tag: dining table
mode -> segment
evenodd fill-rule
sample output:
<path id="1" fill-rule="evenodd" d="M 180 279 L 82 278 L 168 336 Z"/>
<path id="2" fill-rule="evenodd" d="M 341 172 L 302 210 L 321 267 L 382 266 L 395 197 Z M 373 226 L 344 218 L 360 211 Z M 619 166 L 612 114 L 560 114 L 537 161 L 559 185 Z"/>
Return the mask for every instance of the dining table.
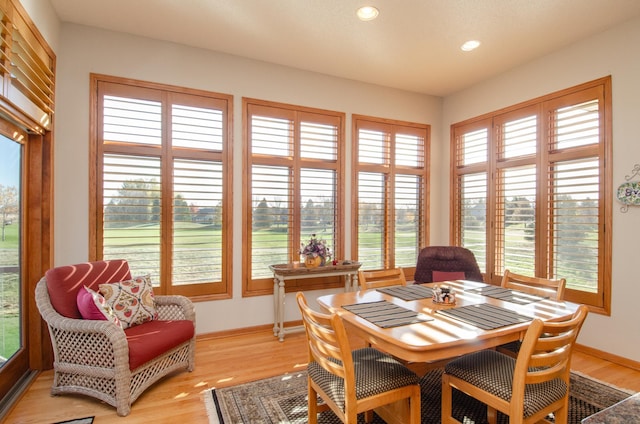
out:
<path id="1" fill-rule="evenodd" d="M 479 282 L 460 280 L 443 282 L 390 287 L 339 293 L 321 296 L 317 300 L 320 307 L 327 312 L 336 313 L 341 316 L 350 333 L 356 334 L 368 342 L 386 352 L 404 360 L 414 362 L 433 362 L 496 346 L 520 339 L 534 317 L 545 321 L 565 319 L 574 313 L 580 305 L 565 301 L 557 301 Z M 394 314 L 403 312 L 409 318 L 378 324 L 358 313 L 357 305 L 381 309 L 377 316 L 384 320 L 386 314 L 393 318 Z M 455 303 L 437 303 L 432 300 L 433 290 L 439 287 L 448 288 L 454 293 Z M 496 318 L 496 313 L 505 315 Z"/>
<path id="2" fill-rule="evenodd" d="M 317 298 L 318 305 L 326 312 L 338 314 L 342 319 L 349 334 L 354 334 L 373 346 L 407 362 L 435 363 L 465 354 L 490 348 L 521 339 L 533 319 L 540 319 L 544 321 L 562 320 L 572 315 L 580 305 L 565 301 L 556 301 L 546 297 L 538 296 L 475 281 L 458 280 L 444 282 L 387 287 L 326 295 Z M 399 404 L 382 410 L 375 410 L 388 422 L 403 422 L 408 406 Z M 443 299 L 442 288 L 447 295 Z M 437 295 L 434 302 L 434 290 Z"/>

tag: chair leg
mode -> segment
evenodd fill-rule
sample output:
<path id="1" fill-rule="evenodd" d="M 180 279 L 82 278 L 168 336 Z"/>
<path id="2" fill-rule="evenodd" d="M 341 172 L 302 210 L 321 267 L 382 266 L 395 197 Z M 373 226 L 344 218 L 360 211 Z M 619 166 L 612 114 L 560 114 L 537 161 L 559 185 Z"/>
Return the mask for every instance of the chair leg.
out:
<path id="1" fill-rule="evenodd" d="M 497 424 L 497 413 L 496 409 L 491 407 L 487 406 L 487 420 L 489 424 Z"/>
<path id="2" fill-rule="evenodd" d="M 455 420 L 452 415 L 452 388 L 450 384 L 450 380 L 449 375 L 443 373 L 442 380 L 442 385 L 441 416 L 441 424 L 459 423 L 459 421 Z"/>
<path id="3" fill-rule="evenodd" d="M 308 420 L 309 424 L 317 424 L 318 405 L 317 402 L 318 397 L 316 391 L 312 387 L 310 381 L 308 383 Z"/>
<path id="4" fill-rule="evenodd" d="M 367 424 L 372 422 L 374 417 L 373 415 L 373 411 L 372 410 L 368 410 L 364 412 L 364 419 Z"/>
<path id="5" fill-rule="evenodd" d="M 568 399 L 565 399 L 565 402 L 564 402 L 562 407 L 554 412 L 555 422 L 557 424 L 567 424 L 568 422 Z"/>
<path id="6" fill-rule="evenodd" d="M 410 406 L 410 424 L 421 424 L 421 412 L 420 389 L 419 385 L 414 392 L 416 393 L 409 398 Z"/>

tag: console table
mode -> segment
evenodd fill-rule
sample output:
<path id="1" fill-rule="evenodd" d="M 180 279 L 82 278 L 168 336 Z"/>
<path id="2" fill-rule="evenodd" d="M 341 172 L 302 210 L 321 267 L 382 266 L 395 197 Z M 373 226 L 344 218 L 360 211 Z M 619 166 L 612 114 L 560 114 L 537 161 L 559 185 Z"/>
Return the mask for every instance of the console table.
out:
<path id="1" fill-rule="evenodd" d="M 302 263 L 283 264 L 271 265 L 269 267 L 274 275 L 274 336 L 278 337 L 280 341 L 284 341 L 284 336 L 286 332 L 297 330 L 303 327 L 284 328 L 284 321 L 285 295 L 285 285 L 287 280 L 292 280 L 310 278 L 340 276 L 344 276 L 345 280 L 344 292 L 356 290 L 358 286 L 357 273 L 362 263 L 350 261 L 344 261 L 334 265 L 328 265 L 312 268 L 308 268 Z"/>

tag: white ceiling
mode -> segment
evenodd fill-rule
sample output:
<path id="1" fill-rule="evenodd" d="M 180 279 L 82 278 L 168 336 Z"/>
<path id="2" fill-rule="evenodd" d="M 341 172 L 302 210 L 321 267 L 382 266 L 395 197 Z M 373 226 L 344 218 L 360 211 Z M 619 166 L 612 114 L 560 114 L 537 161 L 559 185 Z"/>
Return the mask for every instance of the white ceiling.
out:
<path id="1" fill-rule="evenodd" d="M 349 79 L 438 96 L 445 96 L 615 25 L 640 15 L 640 0 L 245 0 L 50 0 L 61 20 L 193 46 Z M 361 22 L 355 17 L 355 10 L 366 3 L 378 7 L 380 14 L 375 21 Z M 460 51 L 460 44 L 469 39 L 478 39 L 483 43 L 477 50 L 467 53 Z M 635 49 L 639 46 L 619 46 Z"/>

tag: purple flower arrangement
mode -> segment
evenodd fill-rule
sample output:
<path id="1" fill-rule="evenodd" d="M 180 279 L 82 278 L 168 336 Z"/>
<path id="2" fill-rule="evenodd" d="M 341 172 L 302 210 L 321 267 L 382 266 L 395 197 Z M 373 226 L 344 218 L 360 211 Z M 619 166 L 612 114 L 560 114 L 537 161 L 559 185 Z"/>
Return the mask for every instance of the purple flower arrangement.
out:
<path id="1" fill-rule="evenodd" d="M 315 257 L 320 257 L 326 260 L 327 259 L 331 258 L 331 253 L 330 248 L 326 245 L 326 241 L 317 238 L 316 234 L 312 234 L 310 239 L 307 244 L 301 243 L 301 249 L 299 250 L 299 254 L 306 257 L 310 256 Z"/>

